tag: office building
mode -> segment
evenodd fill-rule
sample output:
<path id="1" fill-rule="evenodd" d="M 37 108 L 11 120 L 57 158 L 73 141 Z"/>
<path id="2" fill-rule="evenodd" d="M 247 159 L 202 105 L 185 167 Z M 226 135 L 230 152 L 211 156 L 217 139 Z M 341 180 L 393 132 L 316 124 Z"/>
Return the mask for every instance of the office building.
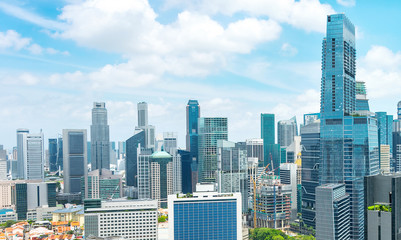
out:
<path id="1" fill-rule="evenodd" d="M 364 205 L 366 222 L 365 227 L 365 233 L 366 239 L 371 240 L 382 239 L 401 240 L 401 234 L 401 174 L 399 173 L 391 174 L 382 174 L 371 176 L 366 176 L 364 184 L 365 201 Z"/>
<path id="2" fill-rule="evenodd" d="M 311 123 L 315 122 L 315 121 L 320 119 L 320 113 L 310 113 L 308 114 L 304 114 L 303 119 L 304 117 L 304 121 L 302 125 L 303 126 L 307 125 Z"/>
<path id="3" fill-rule="evenodd" d="M 60 137 L 58 138 L 57 147 L 57 169 L 63 171 L 63 141 L 62 137 Z"/>
<path id="4" fill-rule="evenodd" d="M 345 184 L 325 184 L 316 188 L 316 239 L 341 240 L 350 239 L 350 196 L 346 193 Z"/>
<path id="5" fill-rule="evenodd" d="M 198 120 L 200 117 L 200 106 L 197 100 L 189 100 L 186 107 L 186 150 L 190 152 L 193 158 L 196 163 L 198 162 Z"/>
<path id="6" fill-rule="evenodd" d="M 379 159 L 380 169 L 386 172 L 390 172 L 390 157 L 392 156 L 393 142 L 392 138 L 393 130 L 393 116 L 389 114 L 388 116 L 386 112 L 376 112 L 376 117 L 378 124 L 378 131 L 379 153 Z M 382 161 L 384 164 L 383 168 L 382 166 Z M 382 148 L 384 152 L 382 154 Z"/>
<path id="7" fill-rule="evenodd" d="M 107 122 L 107 110 L 104 102 L 94 102 L 92 110 L 91 140 L 91 170 L 102 169 L 110 169 L 110 147 L 109 130 L 109 126 Z M 86 138 L 85 141 L 86 144 Z"/>
<path id="8" fill-rule="evenodd" d="M 242 234 L 241 193 L 236 193 L 230 194 L 218 193 L 213 191 L 199 192 L 193 192 L 193 196 L 187 196 L 183 194 L 175 195 L 168 195 L 169 223 L 169 240 L 200 239 L 214 239 L 237 240 L 242 240 Z"/>
<path id="9" fill-rule="evenodd" d="M 173 163 L 172 156 L 163 150 L 162 152 L 156 152 L 151 155 L 150 160 L 150 189 L 152 199 L 158 200 L 159 206 L 163 208 L 167 208 L 167 196 L 173 193 L 173 175 L 174 177 L 173 168 Z"/>
<path id="10" fill-rule="evenodd" d="M 278 176 L 266 175 L 262 175 L 261 180 L 259 186 L 256 190 L 256 223 L 254 223 L 254 227 L 259 227 L 279 229 L 283 229 L 289 227 L 291 216 L 291 196 L 292 190 L 290 185 L 281 184 L 280 180 Z M 255 212 L 255 209 L 252 209 L 252 216 Z"/>
<path id="11" fill-rule="evenodd" d="M 41 180 L 16 180 L 12 181 L 0 181 L 0 208 L 10 208 L 14 209 L 18 215 L 18 220 L 27 220 L 29 212 L 36 215 L 36 210 L 39 207 L 45 208 L 52 207 L 56 207 L 56 183 L 50 182 L 41 182 Z M 29 219 L 33 219 L 37 216 L 33 216 L 29 218 Z"/>
<path id="12" fill-rule="evenodd" d="M 171 132 L 164 132 L 163 135 L 163 150 L 170 154 L 170 155 L 174 155 L 177 149 L 177 133 Z"/>
<path id="13" fill-rule="evenodd" d="M 334 183 L 345 183 L 346 192 L 353 197 L 350 199 L 351 215 L 350 239 L 364 239 L 364 211 L 362 203 L 364 199 L 363 188 L 363 176 L 372 175 L 379 173 L 377 122 L 373 114 L 360 111 L 356 111 L 355 80 L 355 27 L 344 14 L 335 14 L 327 16 L 327 35 L 323 42 L 321 94 L 321 126 L 320 131 L 321 145 L 321 162 L 319 166 L 320 175 L 319 184 Z"/>
<path id="14" fill-rule="evenodd" d="M 6 223 L 8 221 L 12 221 L 17 222 L 18 220 L 17 215 L 15 211 L 11 209 L 0 209 L 0 224 Z M 7 238 L 2 238 L 5 239 Z"/>
<path id="15" fill-rule="evenodd" d="M 150 163 L 151 163 L 150 159 L 153 152 L 152 149 L 148 149 L 140 148 L 138 146 L 138 154 L 137 171 L 138 195 L 138 199 L 151 199 L 151 194 Z"/>
<path id="16" fill-rule="evenodd" d="M 263 166 L 270 164 L 269 169 L 275 169 L 275 175 L 279 175 L 279 167 L 281 163 L 281 148 L 279 144 L 275 144 L 275 118 L 274 114 L 270 114 L 262 113 L 261 116 L 261 138 L 263 139 L 264 151 L 264 162 Z"/>
<path id="17" fill-rule="evenodd" d="M 294 136 L 297 136 L 298 134 L 296 117 L 294 115 L 294 117 L 288 120 L 282 120 L 278 121 L 277 125 L 278 143 L 281 147 L 288 147 L 294 140 Z"/>
<path id="18" fill-rule="evenodd" d="M 140 102 L 137 104 L 138 118 L 138 127 L 141 128 L 147 126 L 148 126 L 148 104 L 145 102 Z"/>
<path id="19" fill-rule="evenodd" d="M 298 207 L 298 192 L 297 185 L 298 187 L 297 178 L 297 172 L 298 166 L 294 163 L 282 163 L 280 166 L 280 180 L 282 184 L 290 185 L 291 187 L 291 221 L 295 221 L 297 217 Z"/>
<path id="20" fill-rule="evenodd" d="M 7 161 L 5 160 L 0 159 L 0 181 L 3 180 L 7 180 L 8 173 L 7 172 Z"/>
<path id="21" fill-rule="evenodd" d="M 83 176 L 81 179 L 81 191 L 82 199 L 100 199 L 102 200 L 115 199 L 123 197 L 122 180 L 122 175 L 113 175 L 111 171 L 103 168 L 101 175 L 99 169 L 97 169 L 92 171 L 87 174 L 87 180 L 86 182 Z M 87 188 L 84 186 L 87 185 Z"/>
<path id="22" fill-rule="evenodd" d="M 393 168 L 395 172 L 397 172 L 401 171 L 401 131 L 398 131 L 394 130 L 392 134 L 393 140 L 393 152 L 392 156 L 393 160 L 392 168 Z"/>
<path id="23" fill-rule="evenodd" d="M 193 164 L 191 153 L 191 152 L 184 150 L 177 150 L 177 154 L 180 156 L 181 160 L 181 182 L 182 186 L 181 187 L 182 193 L 192 193 L 192 169 L 191 165 Z"/>
<path id="24" fill-rule="evenodd" d="M 295 163 L 296 161 L 299 157 L 301 150 L 301 137 L 299 136 L 294 136 L 294 140 L 293 141 L 290 145 L 286 147 L 285 152 L 286 150 L 286 162 L 291 163 Z M 282 158 L 282 163 L 285 163 Z"/>
<path id="25" fill-rule="evenodd" d="M 264 163 L 264 154 L 263 139 L 247 139 L 246 141 L 247 153 L 247 157 L 250 158 L 255 158 L 259 159 L 257 161 L 259 167 L 263 167 Z"/>
<path id="26" fill-rule="evenodd" d="M 49 170 L 50 172 L 54 172 L 58 170 L 57 163 L 57 139 L 51 139 L 47 140 L 49 141 L 48 152 L 49 150 Z"/>
<path id="27" fill-rule="evenodd" d="M 242 211 L 245 215 L 248 210 L 248 187 L 249 187 L 247 174 L 248 168 L 248 160 L 246 150 L 241 149 L 236 143 L 224 140 L 217 140 L 218 154 L 218 168 L 217 173 L 218 177 L 217 179 L 218 193 L 227 193 L 240 192 L 242 197 Z"/>
<path id="28" fill-rule="evenodd" d="M 145 131 L 138 129 L 134 135 L 128 139 L 126 141 L 126 160 L 125 164 L 126 178 L 126 182 L 127 186 L 129 186 L 138 187 L 137 180 L 137 175 L 138 149 L 139 146 L 144 148 L 145 146 Z"/>
<path id="29" fill-rule="evenodd" d="M 355 84 L 356 101 L 356 105 L 355 109 L 358 111 L 369 112 L 369 105 L 367 97 L 366 87 L 365 86 L 365 82 L 360 81 L 356 81 Z"/>
<path id="30" fill-rule="evenodd" d="M 17 136 L 18 168 L 18 178 L 21 179 L 29 180 L 44 179 L 44 150 L 43 133 L 35 134 L 30 134 L 28 129 L 17 129 Z"/>
<path id="31" fill-rule="evenodd" d="M 207 118 L 203 117 L 199 119 L 198 125 L 199 135 L 199 146 L 198 155 L 199 159 L 198 170 L 198 181 L 202 183 L 203 182 L 216 182 L 217 178 L 216 174 L 217 168 L 217 140 L 228 140 L 227 122 L 227 118 L 216 117 L 214 118 Z"/>
<path id="32" fill-rule="evenodd" d="M 150 240 L 154 240 L 158 239 L 158 231 L 157 226 L 158 220 L 157 201 L 140 201 L 118 200 L 112 200 L 114 201 L 102 202 L 100 207 L 86 208 L 85 211 L 85 236 L 92 236 L 105 238 L 115 236 L 119 236 L 125 239 Z"/>
<path id="33" fill-rule="evenodd" d="M 319 184 L 319 176 L 320 154 L 320 120 L 316 119 L 315 121 L 311 121 L 305 122 L 303 126 L 301 126 L 300 130 L 302 150 L 302 176 L 301 180 L 302 190 L 302 218 L 304 222 L 307 226 L 311 226 L 315 228 L 316 224 L 316 205 L 315 198 L 316 194 L 315 189 Z"/>
<path id="34" fill-rule="evenodd" d="M 124 141 L 119 141 L 118 144 L 118 159 L 125 159 L 126 149 L 126 142 Z"/>
<path id="35" fill-rule="evenodd" d="M 86 129 L 63 129 L 63 164 L 64 168 L 63 172 L 64 182 L 64 193 L 81 193 L 81 178 L 87 179 L 87 133 Z"/>
<path id="36" fill-rule="evenodd" d="M 173 169 L 173 193 L 182 193 L 182 159 L 180 154 L 178 154 L 178 150 L 175 150 L 174 154 L 172 155 Z"/>

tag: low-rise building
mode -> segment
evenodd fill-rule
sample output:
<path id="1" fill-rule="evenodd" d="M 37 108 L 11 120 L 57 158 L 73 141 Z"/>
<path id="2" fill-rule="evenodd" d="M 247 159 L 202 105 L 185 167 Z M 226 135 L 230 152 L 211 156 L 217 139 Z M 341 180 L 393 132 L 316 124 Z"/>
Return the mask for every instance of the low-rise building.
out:
<path id="1" fill-rule="evenodd" d="M 101 202 L 101 207 L 87 208 L 85 210 L 85 237 L 107 237 L 118 236 L 129 239 L 148 240 L 156 240 L 158 235 L 157 222 L 158 224 L 158 211 L 157 213 L 158 204 L 157 200 L 141 200 L 133 201 L 122 199 L 118 199 L 111 201 L 107 201 Z"/>
<path id="2" fill-rule="evenodd" d="M 71 222 L 69 221 L 79 222 L 80 226 L 84 226 L 84 207 L 81 205 L 76 206 L 74 205 L 70 205 L 63 209 L 56 210 L 52 212 L 53 222 L 59 222 L 57 221 L 66 222 Z"/>
<path id="3" fill-rule="evenodd" d="M 14 210 L 10 209 L 0 209 L 0 224 L 4 223 L 10 220 L 15 221 L 17 221 L 17 214 Z"/>

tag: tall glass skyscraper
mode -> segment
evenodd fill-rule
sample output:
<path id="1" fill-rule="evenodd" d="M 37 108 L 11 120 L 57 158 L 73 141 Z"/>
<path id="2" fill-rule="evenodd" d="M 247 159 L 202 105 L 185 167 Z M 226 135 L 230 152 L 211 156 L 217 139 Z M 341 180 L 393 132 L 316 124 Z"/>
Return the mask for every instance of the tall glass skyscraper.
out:
<path id="1" fill-rule="evenodd" d="M 346 191 L 350 196 L 351 220 L 350 235 L 351 239 L 364 239 L 364 209 L 363 176 L 373 174 L 377 174 L 379 169 L 378 156 L 377 125 L 377 120 L 368 113 L 356 112 L 355 59 L 356 55 L 355 44 L 355 27 L 344 14 L 336 14 L 327 16 L 327 36 L 323 39 L 322 62 L 321 99 L 321 161 L 319 171 L 319 184 L 336 183 L 345 183 Z"/>
<path id="2" fill-rule="evenodd" d="M 49 169 L 52 173 L 53 172 L 58 170 L 57 163 L 57 140 L 56 138 L 54 139 L 49 139 L 49 145 L 48 149 L 49 153 Z"/>
<path id="3" fill-rule="evenodd" d="M 104 102 L 94 102 L 92 112 L 91 138 L 91 164 L 92 170 L 100 169 L 104 168 L 105 169 L 110 169 L 110 149 L 109 130 L 109 126 L 107 122 L 107 110 Z"/>
<path id="4" fill-rule="evenodd" d="M 294 136 L 298 136 L 296 116 L 288 120 L 284 120 L 278 121 L 277 125 L 278 143 L 282 147 L 288 147 L 294 140 Z"/>
<path id="5" fill-rule="evenodd" d="M 199 118 L 198 126 L 199 132 L 199 164 L 198 168 L 199 172 L 199 182 L 216 182 L 217 162 L 217 140 L 228 140 L 227 123 L 227 118 L 217 117 L 213 118 Z"/>
<path id="6" fill-rule="evenodd" d="M 186 107 L 186 147 L 187 151 L 191 151 L 192 157 L 197 163 L 198 159 L 198 118 L 200 118 L 200 106 L 197 100 L 189 100 Z"/>
<path id="7" fill-rule="evenodd" d="M 281 149 L 279 144 L 275 144 L 275 115 L 273 114 L 261 113 L 261 138 L 263 139 L 264 151 L 264 162 L 263 167 L 270 163 L 269 169 L 275 169 L 275 175 L 279 175 L 279 167 L 281 163 Z"/>
<path id="8" fill-rule="evenodd" d="M 125 164 L 126 174 L 126 182 L 127 186 L 131 186 L 138 187 L 138 178 L 137 180 L 138 172 L 137 168 L 138 166 L 138 147 L 144 148 L 145 144 L 145 131 L 141 130 L 137 131 L 133 136 L 126 140 L 126 160 Z"/>

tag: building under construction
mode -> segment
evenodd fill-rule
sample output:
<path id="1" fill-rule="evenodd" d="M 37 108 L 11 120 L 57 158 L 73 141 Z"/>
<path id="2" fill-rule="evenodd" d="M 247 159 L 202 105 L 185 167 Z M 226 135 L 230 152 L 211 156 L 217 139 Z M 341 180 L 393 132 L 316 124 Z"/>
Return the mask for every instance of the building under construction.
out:
<path id="1" fill-rule="evenodd" d="M 265 175 L 261 177 L 259 185 L 256 190 L 256 227 L 262 227 L 279 229 L 283 229 L 289 227 L 290 218 L 291 212 L 291 194 L 292 190 L 290 185 L 285 184 L 281 184 L 278 176 L 269 175 Z"/>

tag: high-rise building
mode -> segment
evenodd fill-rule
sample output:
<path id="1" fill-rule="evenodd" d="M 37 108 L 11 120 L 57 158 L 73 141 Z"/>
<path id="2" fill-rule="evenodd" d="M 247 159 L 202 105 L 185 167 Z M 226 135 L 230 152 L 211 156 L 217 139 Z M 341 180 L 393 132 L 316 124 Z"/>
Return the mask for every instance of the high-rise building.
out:
<path id="1" fill-rule="evenodd" d="M 156 152 L 151 155 L 150 160 L 150 181 L 151 199 L 157 199 L 159 203 L 159 206 L 163 208 L 167 208 L 167 196 L 173 193 L 173 175 L 174 177 L 173 169 L 173 165 L 172 156 L 164 151 L 161 152 Z"/>
<path id="2" fill-rule="evenodd" d="M 31 212 L 36 214 L 36 209 L 42 207 L 56 207 L 56 183 L 52 182 L 42 182 L 42 180 L 15 180 L 11 181 L 0 181 L 0 208 L 11 208 L 15 209 L 18 216 L 18 220 L 35 219 L 27 215 Z"/>
<path id="3" fill-rule="evenodd" d="M 163 150 L 167 152 L 172 155 L 174 155 L 177 149 L 177 133 L 171 132 L 164 132 L 163 135 Z"/>
<path id="4" fill-rule="evenodd" d="M 150 165 L 151 161 L 150 160 L 152 153 L 152 149 L 146 149 L 138 147 L 138 154 L 137 169 L 138 199 L 151 199 L 150 169 Z"/>
<path id="5" fill-rule="evenodd" d="M 289 227 L 291 216 L 291 195 L 292 191 L 291 186 L 292 185 L 282 184 L 278 176 L 262 175 L 260 183 L 258 188 L 256 188 L 256 223 L 254 223 L 254 227 L 263 227 L 268 228 L 283 229 Z M 252 209 L 253 214 L 255 209 Z"/>
<path id="6" fill-rule="evenodd" d="M 316 197 L 315 189 L 319 184 L 319 176 L 320 154 L 320 121 L 321 120 L 317 119 L 313 122 L 309 121 L 304 123 L 304 125 L 300 128 L 302 151 L 302 176 L 301 180 L 302 190 L 302 218 L 304 222 L 307 226 L 311 226 L 315 228 L 316 224 L 316 208 L 315 195 Z"/>
<path id="7" fill-rule="evenodd" d="M 247 141 L 246 139 L 247 153 L 247 157 L 250 158 L 257 158 L 258 160 L 258 167 L 263 167 L 264 163 L 264 154 L 263 139 L 248 139 Z"/>
<path id="8" fill-rule="evenodd" d="M 198 125 L 199 135 L 199 148 L 198 152 L 199 160 L 198 169 L 199 173 L 198 178 L 200 183 L 207 182 L 216 182 L 217 178 L 216 174 L 217 170 L 217 140 L 228 140 L 227 118 L 223 118 L 219 117 L 207 118 L 203 117 L 199 119 Z"/>
<path id="9" fill-rule="evenodd" d="M 390 164 L 390 158 L 392 158 L 393 138 L 392 140 L 393 134 L 393 116 L 389 115 L 385 112 L 376 112 L 376 116 L 378 124 L 378 131 L 379 153 L 379 165 L 381 170 L 387 173 L 394 170 L 394 164 Z"/>
<path id="10" fill-rule="evenodd" d="M 124 141 L 119 141 L 118 144 L 118 159 L 125 159 L 126 149 L 126 142 Z"/>
<path id="11" fill-rule="evenodd" d="M 56 139 L 51 139 L 47 140 L 49 141 L 48 151 L 49 149 L 49 168 L 50 172 L 54 172 L 58 170 L 57 163 L 57 139 L 55 138 Z"/>
<path id="12" fill-rule="evenodd" d="M 2 159 L 0 159 L 0 181 L 3 180 L 7 180 L 7 174 L 8 176 L 7 169 L 7 161 Z"/>
<path id="13" fill-rule="evenodd" d="M 189 100 L 186 107 L 186 150 L 191 152 L 195 162 L 199 161 L 198 160 L 198 120 L 200 117 L 200 106 L 197 100 Z"/>
<path id="14" fill-rule="evenodd" d="M 279 144 L 275 144 L 275 118 L 274 114 L 261 113 L 261 138 L 263 139 L 264 151 L 264 162 L 263 167 L 270 163 L 269 169 L 275 169 L 274 174 L 279 176 L 279 167 L 281 163 L 281 148 Z"/>
<path id="15" fill-rule="evenodd" d="M 138 186 L 137 174 L 138 152 L 138 148 L 139 146 L 143 148 L 145 147 L 145 131 L 139 129 L 133 136 L 126 140 L 126 160 L 125 164 L 126 176 L 126 182 L 127 186 L 139 187 Z"/>
<path id="16" fill-rule="evenodd" d="M 180 156 L 181 160 L 181 180 L 182 186 L 181 188 L 183 193 L 192 193 L 192 170 L 191 166 L 193 163 L 192 159 L 191 152 L 183 150 L 177 150 L 177 154 Z"/>
<path id="17" fill-rule="evenodd" d="M 18 162 L 18 178 L 23 179 L 29 180 L 42 179 L 44 178 L 44 150 L 43 133 L 35 134 L 30 134 L 28 129 L 17 129 L 17 140 Z"/>
<path id="18" fill-rule="evenodd" d="M 325 184 L 316 188 L 316 239 L 341 240 L 350 239 L 350 196 L 346 194 L 346 190 L 344 184 Z"/>
<path id="19" fill-rule="evenodd" d="M 242 234 L 241 193 L 228 194 L 213 192 L 198 192 L 193 192 L 193 196 L 186 197 L 182 194 L 168 196 L 169 221 L 169 240 L 200 239 L 215 239 L 238 240 L 242 239 Z"/>
<path id="20" fill-rule="evenodd" d="M 294 140 L 289 146 L 285 148 L 286 152 L 286 162 L 289 163 L 295 163 L 301 151 L 301 137 L 299 136 L 294 136 Z M 282 158 L 281 162 L 284 163 L 283 159 Z"/>
<path id="21" fill-rule="evenodd" d="M 365 233 L 366 239 L 371 240 L 382 239 L 401 240 L 401 233 L 399 229 L 401 229 L 401 176 L 400 172 L 395 174 L 382 174 L 371 176 L 366 176 L 364 184 L 365 201 L 364 204 L 366 222 L 365 227 Z"/>
<path id="22" fill-rule="evenodd" d="M 397 105 L 397 117 L 398 115 L 397 119 L 400 120 L 401 120 L 401 101 L 399 101 Z"/>
<path id="23" fill-rule="evenodd" d="M 247 165 L 248 160 L 246 150 L 241 149 L 236 143 L 224 140 L 217 140 L 218 154 L 218 176 L 217 180 L 218 192 L 223 193 L 227 193 L 240 192 L 242 197 L 242 211 L 245 215 L 248 210 L 248 178 L 247 173 L 248 169 Z"/>
<path id="24" fill-rule="evenodd" d="M 282 147 L 288 147 L 294 140 L 294 136 L 298 136 L 296 116 L 295 118 L 295 116 L 289 120 L 282 120 L 278 121 L 277 125 L 278 143 Z"/>
<path id="25" fill-rule="evenodd" d="M 99 169 L 96 170 L 92 171 L 87 174 L 87 180 L 86 182 L 83 176 L 81 179 L 81 191 L 82 199 L 100 199 L 104 200 L 120 198 L 123 197 L 122 186 L 122 175 L 113 175 L 111 171 L 103 168 L 101 175 Z M 87 185 L 87 187 L 84 186 Z"/>
<path id="26" fill-rule="evenodd" d="M 298 199 L 297 188 L 297 165 L 294 163 L 282 163 L 280 166 L 280 180 L 282 184 L 290 185 L 291 187 L 291 221 L 295 221 L 297 217 L 297 210 L 298 202 L 297 204 Z"/>
<path id="27" fill-rule="evenodd" d="M 393 134 L 393 153 L 392 157 L 394 162 L 392 168 L 393 168 L 395 172 L 397 172 L 401 171 L 401 131 L 394 130 L 392 134 Z"/>
<path id="28" fill-rule="evenodd" d="M 63 129 L 63 164 L 64 168 L 63 172 L 64 182 L 64 193 L 81 193 L 81 178 L 87 179 L 87 133 L 86 129 Z M 87 183 L 85 181 L 85 189 Z"/>
<path id="29" fill-rule="evenodd" d="M 361 111 L 356 111 L 355 76 L 355 59 L 356 55 L 355 44 L 355 27 L 344 14 L 335 14 L 327 16 L 327 34 L 323 41 L 322 73 L 321 90 L 321 126 L 320 131 L 321 145 L 321 162 L 319 166 L 320 184 L 333 183 L 345 184 L 346 192 L 351 196 L 350 203 L 350 217 L 351 221 L 350 234 L 350 239 L 364 239 L 364 209 L 362 204 L 364 200 L 363 185 L 363 176 L 377 174 L 379 169 L 377 126 L 377 120 L 369 113 Z"/>
<path id="30" fill-rule="evenodd" d="M 62 137 L 59 137 L 57 143 L 57 169 L 62 171 L 63 169 L 63 141 Z"/>
<path id="31" fill-rule="evenodd" d="M 140 102 L 137 104 L 138 116 L 138 127 L 141 128 L 147 126 L 148 126 L 148 104 L 145 102 Z"/>
<path id="32" fill-rule="evenodd" d="M 158 220 L 157 201 L 152 200 L 134 201 L 116 199 L 112 201 L 105 201 L 100 203 L 100 206 L 95 206 L 85 209 L 85 236 L 90 236 L 106 238 L 116 236 L 120 236 L 124 239 L 141 240 L 147 239 L 150 240 L 154 240 L 158 239 L 158 227 L 157 229 Z"/>
<path id="33" fill-rule="evenodd" d="M 109 126 L 107 122 L 107 110 L 104 102 L 94 102 L 92 110 L 91 140 L 91 170 L 102 169 L 110 169 L 110 147 L 109 130 Z"/>

